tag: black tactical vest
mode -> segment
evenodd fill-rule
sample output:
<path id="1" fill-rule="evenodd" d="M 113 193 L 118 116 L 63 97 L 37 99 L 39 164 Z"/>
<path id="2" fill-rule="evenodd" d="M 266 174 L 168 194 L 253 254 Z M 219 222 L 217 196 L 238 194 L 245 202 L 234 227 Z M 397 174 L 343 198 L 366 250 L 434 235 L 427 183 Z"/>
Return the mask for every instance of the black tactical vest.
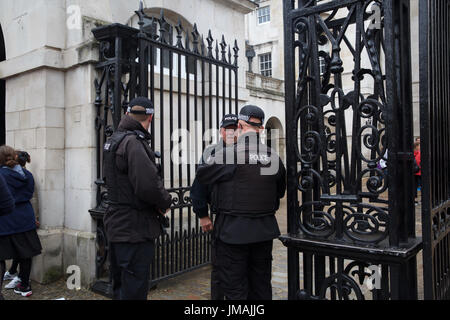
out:
<path id="1" fill-rule="evenodd" d="M 238 144 L 235 149 L 237 159 L 245 159 L 245 163 L 238 162 L 235 173 L 232 179 L 228 181 L 219 183 L 215 189 L 213 197 L 214 206 L 222 213 L 235 215 L 252 216 L 265 215 L 274 213 L 278 208 L 277 186 L 278 170 L 269 174 L 262 174 L 262 169 L 270 167 L 273 161 L 279 161 L 278 156 L 272 156 L 270 150 L 266 146 L 259 143 L 246 142 L 245 144 Z"/>
<path id="2" fill-rule="evenodd" d="M 129 206 L 135 208 L 139 208 L 140 201 L 136 198 L 131 190 L 133 190 L 132 186 L 128 178 L 127 172 L 120 172 L 116 165 L 116 153 L 121 143 L 127 136 L 132 135 L 138 136 L 138 133 L 133 131 L 115 131 L 112 136 L 108 138 L 104 145 L 103 160 L 103 167 L 107 191 L 107 203 L 110 205 Z M 121 190 L 127 190 L 130 192 L 121 192 Z"/>

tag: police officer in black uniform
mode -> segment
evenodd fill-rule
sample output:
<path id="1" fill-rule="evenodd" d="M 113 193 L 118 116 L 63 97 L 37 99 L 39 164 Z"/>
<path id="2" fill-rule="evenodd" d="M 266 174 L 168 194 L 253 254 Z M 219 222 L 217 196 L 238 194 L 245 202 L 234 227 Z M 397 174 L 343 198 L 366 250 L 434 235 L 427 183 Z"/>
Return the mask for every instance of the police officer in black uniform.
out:
<path id="1" fill-rule="evenodd" d="M 110 265 L 113 281 L 113 298 L 117 300 L 146 300 L 149 287 L 150 274 L 150 267 L 155 251 L 154 240 L 159 237 L 163 229 L 160 221 L 171 205 L 171 196 L 165 189 L 155 161 L 155 154 L 149 146 L 150 135 L 148 131 L 154 112 L 153 102 L 146 98 L 140 97 L 130 101 L 127 113 L 122 119 L 117 130 L 106 142 L 104 146 L 104 172 L 108 195 L 108 208 L 105 215 L 104 222 L 110 250 Z"/>
<path id="2" fill-rule="evenodd" d="M 225 148 L 225 156 L 220 151 L 209 157 L 205 164 L 198 166 L 197 177 L 200 183 L 210 183 L 215 185 L 212 197 L 213 205 L 217 211 L 216 229 L 217 237 L 216 249 L 219 278 L 221 287 L 227 300 L 272 300 L 271 275 L 273 239 L 277 238 L 280 234 L 275 215 L 286 189 L 286 173 L 285 168 L 281 160 L 274 150 L 261 143 L 260 136 L 264 121 L 264 112 L 257 106 L 249 105 L 242 108 L 239 117 L 239 137 L 236 146 Z M 222 158 L 227 158 L 226 164 L 221 162 Z M 233 156 L 229 157 L 230 152 Z"/>
<path id="3" fill-rule="evenodd" d="M 195 178 L 191 188 L 190 195 L 193 206 L 193 210 L 200 220 L 200 224 L 204 232 L 213 231 L 213 223 L 208 213 L 208 206 L 211 202 L 210 197 L 212 189 L 211 185 L 202 184 Z M 236 132 L 238 123 L 238 116 L 234 114 L 228 114 L 223 117 L 220 126 L 220 132 L 221 138 L 218 144 L 208 146 L 204 153 L 205 156 L 214 155 L 217 150 L 220 150 L 228 145 L 235 145 L 237 138 Z M 220 286 L 217 270 L 217 262 L 215 250 L 215 244 L 216 240 L 215 233 L 213 232 L 211 249 L 212 263 L 213 267 L 211 273 L 211 300 L 223 300 L 224 296 Z M 211 206 L 211 214 L 215 213 L 215 209 Z M 203 156 L 199 164 L 205 163 L 204 162 Z"/>

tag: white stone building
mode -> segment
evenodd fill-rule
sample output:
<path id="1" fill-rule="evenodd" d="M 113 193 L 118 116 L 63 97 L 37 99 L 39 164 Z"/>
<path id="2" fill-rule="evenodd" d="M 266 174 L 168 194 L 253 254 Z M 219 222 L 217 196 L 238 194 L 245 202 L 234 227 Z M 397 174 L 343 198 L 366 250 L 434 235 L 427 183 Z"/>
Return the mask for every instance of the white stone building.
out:
<path id="1" fill-rule="evenodd" d="M 69 265 L 81 266 L 83 284 L 87 285 L 93 282 L 95 274 L 95 236 L 96 226 L 88 211 L 96 205 L 96 181 L 95 100 L 94 80 L 98 75 L 94 67 L 98 60 L 98 45 L 91 32 L 94 27 L 112 23 L 131 24 L 140 1 L 120 0 L 100 0 L 96 1 L 80 0 L 0 0 L 0 24 L 4 39 L 4 47 L 0 42 L 0 123 L 4 114 L 6 118 L 6 128 L 0 127 L 1 135 L 6 129 L 6 144 L 30 152 L 32 161 L 29 167 L 36 180 L 37 210 L 41 224 L 39 234 L 43 247 L 43 253 L 34 259 L 32 278 L 40 282 L 46 281 L 55 273 L 63 274 Z M 224 35 L 226 39 L 236 39 L 241 51 L 239 65 L 244 66 L 247 60 L 242 52 L 245 47 L 245 15 L 257 6 L 248 0 L 145 0 L 144 5 L 148 12 L 158 11 L 162 8 L 179 15 L 191 24 L 196 23 L 200 33 L 207 34 L 209 28 L 216 37 Z M 240 107 L 249 99 L 245 86 L 245 68 L 241 67 L 239 71 Z M 6 93 L 1 90 L 3 83 L 6 87 Z"/>
<path id="2" fill-rule="evenodd" d="M 273 136 L 275 148 L 284 160 L 285 148 L 285 139 L 284 132 L 285 128 L 284 81 L 284 50 L 283 27 L 283 1 L 275 0 L 254 0 L 259 7 L 245 16 L 246 27 L 247 53 L 248 60 L 246 64 L 246 85 L 249 95 L 248 100 L 256 104 L 262 108 L 266 115 L 266 120 L 265 127 L 268 129 L 276 129 L 277 136 Z"/>

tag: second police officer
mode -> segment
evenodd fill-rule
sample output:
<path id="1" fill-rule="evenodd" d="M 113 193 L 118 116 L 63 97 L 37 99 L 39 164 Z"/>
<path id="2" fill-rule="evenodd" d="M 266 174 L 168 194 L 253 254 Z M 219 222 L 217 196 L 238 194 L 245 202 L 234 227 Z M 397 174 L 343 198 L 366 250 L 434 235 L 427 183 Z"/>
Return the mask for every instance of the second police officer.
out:
<path id="1" fill-rule="evenodd" d="M 195 178 L 191 188 L 190 195 L 192 202 L 194 211 L 200 220 L 200 224 L 204 232 L 213 231 L 212 236 L 211 250 L 212 254 L 211 288 L 211 300 L 223 300 L 224 298 L 220 285 L 217 268 L 216 249 L 215 251 L 216 237 L 213 228 L 213 223 L 208 213 L 208 204 L 211 204 L 211 196 L 212 186 L 210 185 L 202 184 Z M 223 117 L 220 126 L 220 136 L 221 138 L 217 145 L 212 145 L 207 148 L 204 153 L 204 156 L 207 157 L 228 146 L 232 146 L 236 143 L 237 137 L 236 132 L 238 124 L 238 116 L 234 114 L 228 114 Z M 215 208 L 211 207 L 211 214 L 215 213 Z M 199 164 L 204 164 L 203 156 Z"/>
<path id="2" fill-rule="evenodd" d="M 265 114 L 258 106 L 249 105 L 242 108 L 239 114 L 239 121 L 238 125 L 239 137 L 236 145 L 227 148 L 207 157 L 206 163 L 200 165 L 197 171 L 197 179 L 201 183 L 214 185 L 212 201 L 217 213 L 217 219 L 215 224 L 217 264 L 217 269 L 221 288 L 227 300 L 272 300 L 271 278 L 273 239 L 277 238 L 280 234 L 275 214 L 279 207 L 280 199 L 284 197 L 286 186 L 286 173 L 284 165 L 275 151 L 262 144 L 260 134 L 263 129 Z"/>

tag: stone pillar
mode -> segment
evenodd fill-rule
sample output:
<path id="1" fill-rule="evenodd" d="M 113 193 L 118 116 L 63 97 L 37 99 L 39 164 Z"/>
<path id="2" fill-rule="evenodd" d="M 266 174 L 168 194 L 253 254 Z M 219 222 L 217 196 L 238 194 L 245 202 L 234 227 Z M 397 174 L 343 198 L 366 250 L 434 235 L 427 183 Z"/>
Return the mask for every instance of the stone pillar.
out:
<path id="1" fill-rule="evenodd" d="M 61 274 L 64 218 L 65 203 L 64 194 L 65 175 L 64 126 L 64 72 L 62 68 L 62 52 L 65 42 L 65 31 L 52 26 L 64 24 L 65 14 L 62 1 L 51 1 L 39 0 L 31 2 L 23 0 L 11 2 L 2 2 L 1 7 L 0 22 L 4 31 L 7 60 L 0 64 L 0 78 L 6 79 L 6 143 L 17 149 L 30 152 L 32 162 L 27 168 L 33 173 L 36 185 L 35 194 L 38 205 L 35 209 L 41 221 L 41 228 L 38 232 L 43 246 L 42 254 L 34 259 L 33 264 L 32 278 L 43 283 L 55 274 Z"/>
<path id="2" fill-rule="evenodd" d="M 91 10 L 85 3 L 79 6 L 80 25 L 69 29 L 67 22 L 68 16 L 77 12 L 67 12 L 66 1 L 59 0 L 13 1 L 5 1 L 0 4 L 0 21 L 4 33 L 7 59 L 0 63 L 0 78 L 6 79 L 6 143 L 17 149 L 29 152 L 31 156 L 31 164 L 27 167 L 33 174 L 36 182 L 35 191 L 36 202 L 35 209 L 41 223 L 38 233 L 43 247 L 42 254 L 33 259 L 32 279 L 42 283 L 53 280 L 64 273 L 68 265 L 79 265 L 82 272 L 82 284 L 89 285 L 95 276 L 95 225 L 88 211 L 95 205 L 95 127 L 93 81 L 95 77 L 94 66 L 98 60 L 98 49 L 90 30 L 104 22 L 86 17 Z"/>
<path id="3" fill-rule="evenodd" d="M 81 267 L 82 284 L 90 284 L 95 276 L 95 224 L 88 211 L 95 206 L 95 170 L 96 166 L 95 159 L 95 109 L 93 103 L 95 97 L 93 93 L 93 83 L 95 76 L 95 71 L 92 65 L 87 64 L 77 66 L 67 71 L 65 75 L 65 92 L 66 96 L 65 129 L 65 201 L 66 205 L 65 214 L 64 253 L 64 269 L 73 264 Z"/>
<path id="4" fill-rule="evenodd" d="M 61 229 L 64 223 L 64 74 L 59 71 L 43 68 L 38 70 L 26 72 L 7 79 L 6 84 L 6 124 L 7 136 L 6 143 L 20 150 L 25 150 L 30 153 L 32 161 L 28 168 L 34 175 L 36 185 L 35 190 L 35 196 L 40 206 L 36 210 L 42 226 L 39 232 L 44 250 L 42 255 L 35 258 L 33 271 L 39 269 L 49 269 L 61 266 L 62 259 L 61 250 L 62 246 Z M 33 272 L 33 277 L 39 281 L 44 281 L 45 273 L 37 274 Z"/>

